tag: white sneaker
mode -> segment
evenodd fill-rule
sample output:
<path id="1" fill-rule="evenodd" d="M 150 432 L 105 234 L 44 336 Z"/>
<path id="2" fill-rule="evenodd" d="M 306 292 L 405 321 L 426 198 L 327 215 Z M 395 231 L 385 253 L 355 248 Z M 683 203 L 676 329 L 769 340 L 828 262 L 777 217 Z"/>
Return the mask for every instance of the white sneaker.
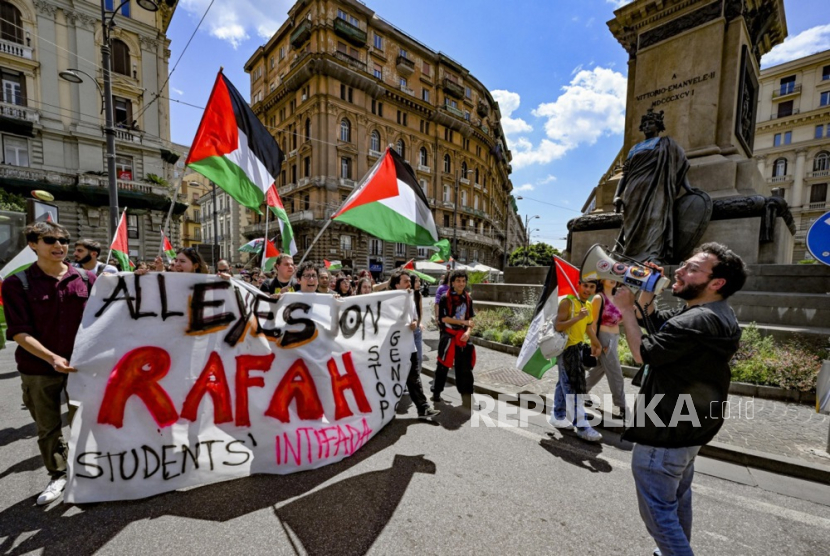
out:
<path id="1" fill-rule="evenodd" d="M 567 418 L 563 419 L 557 419 L 552 415 L 548 416 L 548 421 L 554 428 L 561 429 L 573 429 L 573 423 L 569 420 Z"/>
<path id="2" fill-rule="evenodd" d="M 37 499 L 37 505 L 41 506 L 49 504 L 59 498 L 62 494 L 65 488 L 67 482 L 66 477 L 51 480 L 45 490 L 41 493 Z"/>
<path id="3" fill-rule="evenodd" d="M 581 429 L 577 429 L 576 433 L 577 437 L 583 440 L 590 442 L 600 442 L 602 439 L 602 435 L 590 426 Z"/>

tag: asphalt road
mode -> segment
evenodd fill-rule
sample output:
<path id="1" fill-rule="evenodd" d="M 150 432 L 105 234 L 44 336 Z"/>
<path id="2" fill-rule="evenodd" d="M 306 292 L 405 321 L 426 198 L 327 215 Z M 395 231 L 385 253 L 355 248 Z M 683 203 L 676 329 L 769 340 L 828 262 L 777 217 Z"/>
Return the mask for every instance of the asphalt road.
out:
<path id="1" fill-rule="evenodd" d="M 57 502 L 45 508 L 35 506 L 35 498 L 48 482 L 37 450 L 34 427 L 20 401 L 19 384 L 9 349 L 0 354 L 0 554 L 44 553 L 49 554 L 300 554 L 331 555 L 393 554 L 577 554 L 650 555 L 653 544 L 639 518 L 630 467 L 630 449 L 608 435 L 603 445 L 589 445 L 570 435 L 553 434 L 541 416 L 530 416 L 527 427 L 489 427 L 466 411 L 447 407 L 434 423 L 416 420 L 414 408 L 407 404 L 398 410 L 401 414 L 353 457 L 322 469 L 286 476 L 259 476 L 157 496 L 139 501 L 75 506 Z M 830 549 L 830 487 L 700 458 L 694 485 L 694 547 L 698 554 L 763 554 L 826 555 Z M 455 391 L 444 393 L 457 406 L 460 401 Z"/>

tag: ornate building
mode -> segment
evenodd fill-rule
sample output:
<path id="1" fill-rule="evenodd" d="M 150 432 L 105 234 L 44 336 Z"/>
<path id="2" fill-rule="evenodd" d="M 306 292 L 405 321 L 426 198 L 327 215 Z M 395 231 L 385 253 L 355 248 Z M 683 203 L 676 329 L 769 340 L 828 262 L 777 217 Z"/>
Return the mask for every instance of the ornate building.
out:
<path id="1" fill-rule="evenodd" d="M 0 68 L 3 84 L 0 118 L 3 163 L 0 167 L 0 188 L 28 196 L 31 190 L 42 189 L 54 194 L 61 224 L 67 226 L 73 238 L 91 238 L 109 245 L 108 184 L 105 169 L 105 140 L 101 90 L 103 79 L 101 60 L 102 23 L 99 0 L 52 1 L 48 0 L 0 0 Z M 158 251 L 160 232 L 172 192 L 168 183 L 178 158 L 170 142 L 169 105 L 165 83 L 168 73 L 169 43 L 165 34 L 175 9 L 162 0 L 158 12 L 145 11 L 134 2 L 126 3 L 115 16 L 116 25 L 112 29 L 112 87 L 116 128 L 116 157 L 120 208 L 128 207 L 129 252 L 134 258 L 153 259 Z M 73 68 L 80 83 L 61 80 L 58 73 Z M 112 0 L 103 0 L 110 11 L 114 8 Z M 185 206 L 176 204 L 177 213 Z"/>
<path id="2" fill-rule="evenodd" d="M 794 261 L 811 258 L 805 244 L 806 232 L 815 220 L 830 209 L 828 186 L 830 182 L 830 50 L 761 70 L 758 117 L 756 129 L 755 154 L 760 171 L 772 188 L 777 188 L 787 201 L 796 223 L 796 230 L 793 257 Z"/>
<path id="3" fill-rule="evenodd" d="M 363 4 L 354 0 L 299 0 L 289 11 L 289 17 L 275 35 L 251 56 L 245 67 L 251 78 L 251 105 L 261 120 L 272 130 L 286 156 L 278 190 L 291 219 L 301 257 L 325 222 L 390 145 L 409 162 L 429 200 L 441 238 L 457 239 L 456 258 L 461 262 L 478 262 L 501 268 L 505 248 L 512 249 L 522 244 L 515 232 L 521 228 L 511 199 L 510 154 L 501 128 L 499 108 L 487 89 L 463 66 L 443 53 L 435 52 L 381 18 Z M 377 275 L 388 271 L 411 258 L 428 257 L 430 250 L 399 244 L 389 244 L 349 226 L 333 222 L 312 249 L 310 260 L 340 259 L 346 269 L 369 268 Z M 248 238 L 262 237 L 264 224 L 258 214 L 243 232 Z M 513 244 L 506 244 L 505 221 L 510 218 Z"/>

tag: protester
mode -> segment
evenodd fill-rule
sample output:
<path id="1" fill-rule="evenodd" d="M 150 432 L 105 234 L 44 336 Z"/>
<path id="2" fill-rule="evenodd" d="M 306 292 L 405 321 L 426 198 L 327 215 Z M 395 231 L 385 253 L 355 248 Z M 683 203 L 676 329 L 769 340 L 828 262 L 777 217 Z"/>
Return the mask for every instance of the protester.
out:
<path id="1" fill-rule="evenodd" d="M 441 275 L 439 282 L 439 286 L 437 287 L 434 302 L 434 319 L 438 324 L 441 329 L 441 324 L 439 320 L 439 305 L 441 298 L 449 289 L 449 273 Z"/>
<path id="2" fill-rule="evenodd" d="M 647 365 L 634 413 L 636 418 L 622 439 L 635 442 L 632 454 L 632 471 L 637 491 L 640 515 L 663 555 L 693 555 L 690 544 L 692 521 L 692 486 L 695 459 L 701 446 L 712 440 L 723 424 L 722 408 L 727 400 L 731 377 L 729 363 L 739 346 L 741 331 L 734 313 L 726 299 L 742 288 L 746 280 L 746 269 L 740 257 L 721 243 L 706 243 L 676 269 L 672 295 L 686 301 L 682 308 L 656 311 L 653 306 L 654 294 L 640 293 L 638 303 L 646 312 L 646 319 L 634 305 L 634 295 L 628 287 L 620 287 L 613 300 L 621 312 L 627 341 L 636 362 Z M 643 337 L 640 325 L 656 331 Z"/>
<path id="3" fill-rule="evenodd" d="M 77 268 L 82 268 L 98 276 L 103 273 L 108 274 L 116 274 L 118 271 L 116 267 L 98 261 L 101 250 L 101 243 L 88 239 L 83 239 L 75 242 L 74 253 L 74 262 L 73 266 Z"/>
<path id="4" fill-rule="evenodd" d="M 454 270 L 447 279 L 452 288 L 441 296 L 438 303 L 439 312 L 438 319 L 440 335 L 432 399 L 434 403 L 445 402 L 441 397 L 450 367 L 454 367 L 455 371 L 456 387 L 462 398 L 462 406 L 468 409 L 472 409 L 472 396 L 474 389 L 473 369 L 475 364 L 475 350 L 470 338 L 474 323 L 475 313 L 472 300 L 466 289 L 468 277 L 465 270 Z"/>
<path id="5" fill-rule="evenodd" d="M 602 349 L 598 359 L 598 365 L 589 371 L 586 380 L 587 393 L 605 376 L 608 382 L 612 395 L 612 403 L 620 409 L 621 417 L 625 420 L 627 411 L 625 396 L 625 384 L 618 354 L 619 332 L 619 324 L 623 317 L 613 301 L 613 295 L 616 291 L 617 281 L 607 280 L 596 280 L 596 285 L 598 293 L 592 300 L 594 328 Z"/>
<path id="6" fill-rule="evenodd" d="M 139 261 L 136 265 L 136 271 L 141 270 L 149 271 L 150 270 L 149 266 L 146 261 Z"/>
<path id="7" fill-rule="evenodd" d="M 338 278 L 336 282 L 335 289 L 335 294 L 342 298 L 349 297 L 352 293 L 351 283 L 350 283 L 349 279 L 344 276 Z"/>
<path id="8" fill-rule="evenodd" d="M 233 272 L 231 267 L 228 261 L 224 259 L 220 259 L 216 265 L 217 269 L 217 273 L 221 274 L 225 274 L 233 276 Z"/>
<path id="9" fill-rule="evenodd" d="M 585 335 L 590 337 L 590 354 L 595 357 L 601 352 L 601 346 L 591 325 L 593 320 L 589 302 L 596 292 L 596 284 L 592 281 L 580 281 L 577 290 L 578 296 L 568 295 L 560 301 L 554 329 L 560 332 L 567 332 L 568 338 L 564 350 L 557 360 L 559 375 L 554 397 L 554 405 L 549 418 L 550 424 L 556 428 L 565 429 L 575 428 L 578 437 L 589 442 L 600 442 L 602 435 L 589 425 L 585 416 L 584 396 L 587 392 L 586 380 L 583 359 Z"/>
<path id="10" fill-rule="evenodd" d="M 369 294 L 373 293 L 373 287 L 370 279 L 365 277 L 360 279 L 359 278 L 355 291 L 355 295 L 362 295 Z"/>
<path id="11" fill-rule="evenodd" d="M 328 270 L 324 268 L 318 268 L 318 278 L 317 293 L 329 294 L 333 292 L 330 289 L 330 274 Z"/>
<path id="12" fill-rule="evenodd" d="M 413 293 L 413 300 L 414 300 L 418 324 L 414 332 L 415 342 L 418 358 L 419 367 L 422 367 L 423 357 L 422 337 L 423 333 L 422 314 L 422 305 L 421 278 L 417 275 L 413 275 L 411 279 L 411 289 Z"/>
<path id="13" fill-rule="evenodd" d="M 295 276 L 295 265 L 292 256 L 288 254 L 280 254 L 277 258 L 276 265 L 277 275 L 273 278 L 263 282 L 260 289 L 274 298 L 278 297 L 280 293 L 295 291 L 298 286 Z M 257 279 L 254 278 L 252 282 L 257 283 Z"/>
<path id="14" fill-rule="evenodd" d="M 433 417 L 440 414 L 440 410 L 430 408 L 425 394 L 424 393 L 420 377 L 420 368 L 417 350 L 413 351 L 410 355 L 410 367 L 406 382 L 406 387 L 413 403 L 416 406 L 419 418 L 426 419 Z M 407 291 L 410 287 L 410 279 L 408 274 L 404 271 L 399 270 L 393 273 L 390 279 L 390 288 L 394 290 Z M 415 310 L 414 301 L 412 302 L 410 321 L 408 326 L 414 332 L 418 326 L 418 322 Z"/>
<path id="15" fill-rule="evenodd" d="M 296 275 L 299 285 L 299 291 L 303 293 L 317 293 L 318 289 L 318 271 L 316 265 L 310 261 L 306 261 L 297 268 Z"/>
<path id="16" fill-rule="evenodd" d="M 170 272 L 197 273 L 208 274 L 208 266 L 196 249 L 192 247 L 185 247 L 179 249 L 169 269 Z M 157 256 L 154 262 L 156 271 L 160 272 L 165 271 L 165 268 L 162 256 Z M 135 274 L 140 275 L 145 274 L 145 272 L 136 269 Z"/>
<path id="17" fill-rule="evenodd" d="M 41 457 L 50 477 L 47 487 L 37 498 L 37 505 L 45 505 L 57 499 L 65 489 L 68 448 L 61 431 L 61 396 L 66 393 L 67 373 L 77 370 L 70 365 L 76 335 L 81 322 L 85 305 L 97 276 L 92 272 L 65 265 L 63 261 L 68 252 L 69 234 L 63 226 L 49 220 L 27 226 L 25 233 L 28 245 L 37 255 L 37 261 L 28 268 L 9 277 L 2 284 L 2 295 L 7 325 L 6 338 L 19 344 L 14 356 L 22 380 L 23 402 L 31 414 L 36 426 Z M 69 405 L 70 424 L 76 407 Z"/>

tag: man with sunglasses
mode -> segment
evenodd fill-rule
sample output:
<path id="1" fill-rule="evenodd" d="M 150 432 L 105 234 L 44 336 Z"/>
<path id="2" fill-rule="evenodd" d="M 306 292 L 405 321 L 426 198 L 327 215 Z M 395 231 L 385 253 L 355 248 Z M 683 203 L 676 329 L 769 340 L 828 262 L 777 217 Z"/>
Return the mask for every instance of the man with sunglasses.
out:
<path id="1" fill-rule="evenodd" d="M 6 337 L 18 344 L 15 356 L 22 383 L 23 400 L 36 424 L 41 455 L 50 479 L 48 486 L 37 499 L 37 505 L 45 505 L 57 499 L 63 491 L 66 483 L 67 446 L 62 436 L 61 397 L 65 392 L 68 373 L 76 371 L 70 364 L 76 334 L 81 323 L 84 309 L 96 277 L 94 273 L 69 266 L 63 262 L 68 253 L 69 235 L 64 227 L 53 222 L 37 222 L 27 227 L 25 233 L 28 245 L 37 255 L 37 261 L 28 268 L 9 277 L 1 284 L 7 327 Z M 75 409 L 69 405 L 70 423 Z"/>
<path id="2" fill-rule="evenodd" d="M 632 452 L 632 466 L 641 517 L 658 547 L 654 554 L 691 555 L 692 497 L 691 485 L 694 475 L 694 461 L 701 445 L 711 442 L 723 424 L 722 408 L 727 400 L 731 376 L 729 363 L 739 346 L 741 332 L 734 312 L 725 300 L 744 286 L 747 271 L 740 257 L 719 243 L 706 243 L 677 268 L 671 294 L 685 301 L 684 307 L 668 310 L 655 310 L 653 306 L 654 294 L 639 293 L 639 307 L 635 309 L 633 292 L 624 286 L 620 287 L 613 301 L 622 314 L 626 338 L 636 363 L 646 364 L 642 385 L 635 407 L 633 421 L 629 420 L 623 439 L 636 443 Z M 642 336 L 641 325 L 653 332 Z"/>

